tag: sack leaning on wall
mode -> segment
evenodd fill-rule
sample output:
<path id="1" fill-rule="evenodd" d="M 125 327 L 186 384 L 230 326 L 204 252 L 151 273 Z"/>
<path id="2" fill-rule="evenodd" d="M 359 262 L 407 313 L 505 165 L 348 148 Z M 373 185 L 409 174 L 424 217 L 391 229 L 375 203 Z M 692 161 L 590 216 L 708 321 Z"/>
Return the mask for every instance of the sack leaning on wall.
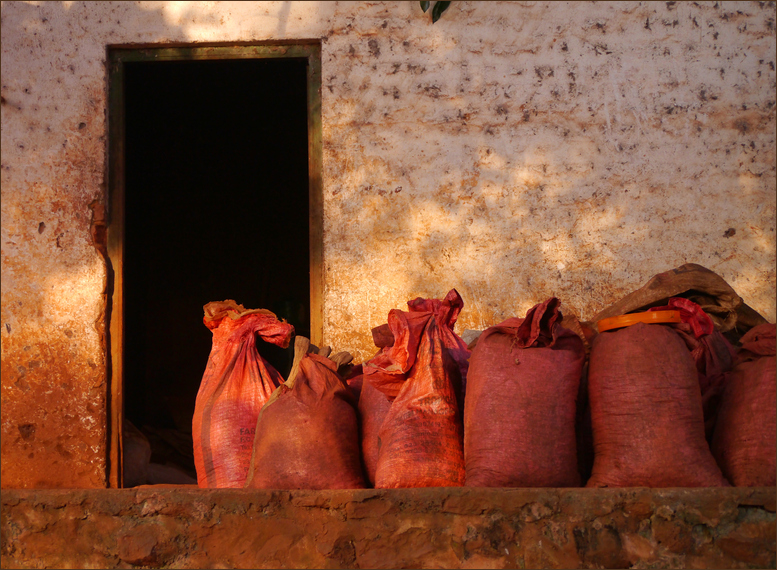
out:
<path id="1" fill-rule="evenodd" d="M 595 315 L 590 323 L 595 329 L 602 320 L 621 315 L 632 315 L 637 312 L 673 309 L 685 312 L 683 322 L 675 325 L 642 325 L 648 327 L 658 327 L 671 328 L 682 339 L 696 367 L 698 382 L 698 390 L 702 395 L 702 405 L 706 440 L 710 442 L 715 428 L 721 396 L 733 362 L 733 347 L 750 329 L 767 323 L 766 319 L 747 305 L 724 279 L 712 271 L 700 265 L 689 263 L 654 276 L 641 287 Z M 592 353 L 589 365 L 589 374 L 583 379 L 586 383 L 594 363 Z M 656 362 L 672 356 L 656 353 Z M 585 415 L 590 414 L 590 406 L 586 406 Z M 592 401 L 596 395 L 588 394 Z"/>
<path id="2" fill-rule="evenodd" d="M 600 333 L 594 341 L 589 364 L 588 383 L 594 450 L 594 465 L 587 487 L 619 487 L 634 486 L 657 487 L 699 487 L 728 485 L 710 452 L 705 436 L 701 396 L 696 365 L 682 338 L 667 325 L 639 323 L 622 329 Z"/>
<path id="3" fill-rule="evenodd" d="M 213 333 L 213 344 L 205 372 L 197 395 L 192 423 L 195 465 L 199 487 L 243 487 L 247 474 L 252 452 L 256 420 L 262 407 L 283 380 L 280 374 L 260 356 L 256 348 L 256 338 L 287 348 L 295 329 L 287 323 L 279 321 L 273 313 L 262 309 L 248 310 L 231 300 L 205 304 L 203 322 Z"/>
<path id="4" fill-rule="evenodd" d="M 576 487 L 581 485 L 577 456 L 576 427 L 576 402 L 585 359 L 585 350 L 582 339 L 574 332 L 561 326 L 560 301 L 554 297 L 530 309 L 524 318 L 512 318 L 485 330 L 474 347 L 470 363 L 464 414 L 464 449 L 467 486 L 506 487 Z"/>
<path id="5" fill-rule="evenodd" d="M 749 307 L 730 285 L 718 274 L 698 264 L 688 263 L 668 271 L 657 274 L 647 281 L 644 285 L 598 313 L 590 321 L 596 323 L 604 319 L 624 314 L 645 311 L 653 307 L 666 305 L 669 298 L 674 297 L 687 298 L 700 306 L 713 322 L 716 330 L 725 335 L 731 344 L 736 344 L 741 336 L 753 327 L 767 322 L 764 317 Z"/>

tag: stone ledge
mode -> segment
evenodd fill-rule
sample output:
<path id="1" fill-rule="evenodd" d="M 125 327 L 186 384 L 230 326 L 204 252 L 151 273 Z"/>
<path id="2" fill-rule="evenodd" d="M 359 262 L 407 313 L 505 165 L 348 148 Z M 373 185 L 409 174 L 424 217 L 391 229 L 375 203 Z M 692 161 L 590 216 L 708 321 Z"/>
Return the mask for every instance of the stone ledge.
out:
<path id="1" fill-rule="evenodd" d="M 376 568 L 775 568 L 775 488 L 645 489 L 529 489 L 439 488 L 384 490 L 274 491 L 162 486 L 117 490 L 2 490 L 2 568 L 132 568 L 144 566 L 186 568 Z"/>

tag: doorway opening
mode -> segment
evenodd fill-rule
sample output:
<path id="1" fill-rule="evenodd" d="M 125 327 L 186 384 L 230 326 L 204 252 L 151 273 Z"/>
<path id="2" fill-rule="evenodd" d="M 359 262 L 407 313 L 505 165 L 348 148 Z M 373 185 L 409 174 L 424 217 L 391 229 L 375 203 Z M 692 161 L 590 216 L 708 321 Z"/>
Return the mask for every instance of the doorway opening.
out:
<path id="1" fill-rule="evenodd" d="M 225 49 L 188 48 L 115 50 L 113 60 L 120 63 L 119 91 L 110 94 L 122 101 L 111 118 L 112 153 L 111 216 L 109 227 L 109 250 L 113 266 L 123 268 L 115 280 L 111 324 L 112 383 L 120 382 L 112 403 L 116 443 L 124 452 L 110 454 L 117 463 L 127 457 L 125 468 L 112 468 L 115 486 L 123 486 L 124 469 L 131 470 L 133 436 L 150 441 L 152 470 L 147 483 L 184 483 L 196 480 L 191 443 L 191 423 L 196 396 L 210 353 L 212 334 L 203 324 L 203 305 L 231 298 L 248 309 L 267 308 L 293 325 L 297 334 L 316 339 L 320 323 L 317 281 L 320 234 L 320 162 L 316 142 L 320 140 L 320 119 L 315 120 L 317 85 L 311 85 L 311 46 L 296 55 L 289 47 L 250 46 Z M 291 367 L 293 351 L 258 341 L 259 353 L 286 378 Z"/>

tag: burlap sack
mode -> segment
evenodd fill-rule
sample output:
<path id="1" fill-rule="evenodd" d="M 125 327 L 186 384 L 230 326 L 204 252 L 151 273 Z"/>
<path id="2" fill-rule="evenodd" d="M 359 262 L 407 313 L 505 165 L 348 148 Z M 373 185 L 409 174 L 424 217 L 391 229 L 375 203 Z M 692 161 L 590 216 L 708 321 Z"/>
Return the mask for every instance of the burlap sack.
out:
<path id="1" fill-rule="evenodd" d="M 580 486 L 581 482 L 577 459 L 575 422 L 577 413 L 576 402 L 585 359 L 585 349 L 581 338 L 574 332 L 562 326 L 558 299 L 552 298 L 529 310 L 525 318 L 512 318 L 484 331 L 473 351 L 470 363 L 464 417 L 464 446 L 467 486 L 510 487 L 561 487 Z"/>
<path id="2" fill-rule="evenodd" d="M 701 395 L 696 365 L 684 342 L 669 326 L 641 323 L 632 326 L 599 334 L 593 344 L 589 362 L 588 382 L 594 449 L 594 466 L 587 487 L 692 487 L 728 485 L 713 458 L 705 437 Z"/>
<path id="3" fill-rule="evenodd" d="M 247 310 L 233 301 L 208 303 L 205 307 L 204 323 L 213 333 L 213 343 L 207 366 L 197 395 L 192 423 L 192 434 L 198 483 L 200 487 L 242 487 L 246 478 L 253 448 L 254 432 L 258 415 L 262 407 L 283 379 L 279 373 L 260 356 L 256 348 L 256 336 L 286 349 L 294 332 L 293 326 L 278 320 L 274 314 L 265 310 Z"/>

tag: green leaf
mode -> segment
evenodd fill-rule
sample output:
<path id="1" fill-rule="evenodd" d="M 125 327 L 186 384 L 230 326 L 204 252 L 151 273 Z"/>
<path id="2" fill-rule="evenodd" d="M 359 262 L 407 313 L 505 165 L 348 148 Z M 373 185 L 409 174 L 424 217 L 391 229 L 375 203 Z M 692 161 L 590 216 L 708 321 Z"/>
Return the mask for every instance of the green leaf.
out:
<path id="1" fill-rule="evenodd" d="M 424 13 L 426 13 L 430 6 L 430 2 L 428 1 L 420 1 L 420 6 Z"/>
<path id="2" fill-rule="evenodd" d="M 432 12 L 432 20 L 434 24 L 441 16 L 444 11 L 448 8 L 451 3 L 450 1 L 437 1 L 434 6 Z"/>

